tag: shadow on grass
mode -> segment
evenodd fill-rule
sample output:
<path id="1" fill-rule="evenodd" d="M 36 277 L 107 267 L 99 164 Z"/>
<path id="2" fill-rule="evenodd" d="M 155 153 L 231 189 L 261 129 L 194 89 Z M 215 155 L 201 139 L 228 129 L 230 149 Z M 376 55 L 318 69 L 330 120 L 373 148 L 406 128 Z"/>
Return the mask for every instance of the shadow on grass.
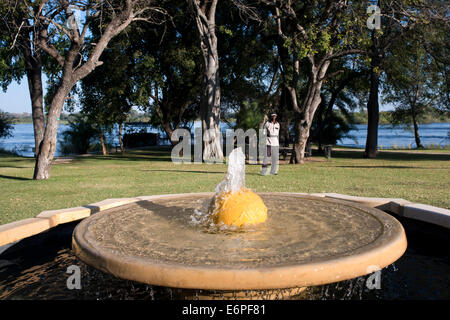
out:
<path id="1" fill-rule="evenodd" d="M 105 156 L 101 155 L 81 156 L 74 158 L 72 162 L 82 162 L 86 160 L 111 160 L 134 161 L 163 161 L 170 162 L 171 160 L 170 152 L 145 151 L 145 152 L 134 153 L 118 154 L 109 154 Z"/>
<path id="2" fill-rule="evenodd" d="M 208 171 L 190 170 L 172 170 L 166 169 L 168 170 L 162 169 L 150 169 L 146 170 L 140 170 L 142 171 L 146 171 L 165 172 L 170 172 L 189 173 L 203 173 L 220 174 L 224 174 L 227 172 L 225 171 Z"/>
<path id="3" fill-rule="evenodd" d="M 33 180 L 29 178 L 19 177 L 10 176 L 0 175 L 0 179 L 6 179 L 17 180 L 26 181 Z"/>
<path id="4" fill-rule="evenodd" d="M 4 165 L 0 164 L 0 168 L 7 168 L 20 169 L 24 169 L 33 168 L 31 167 L 15 166 L 9 165 Z"/>
<path id="5" fill-rule="evenodd" d="M 26 164 L 23 162 L 34 163 L 34 158 L 15 156 L 5 156 L 4 154 L 0 154 L 0 168 L 11 168 L 26 169 L 31 167 L 32 166 L 26 167 L 22 165 Z M 13 159 L 10 158 L 13 157 Z"/>
<path id="6" fill-rule="evenodd" d="M 163 147 L 163 148 L 148 149 L 142 150 L 133 150 L 123 155 L 121 154 L 110 154 L 106 156 L 98 155 L 87 157 L 77 157 L 75 161 L 82 161 L 86 159 L 111 160 L 152 161 L 171 162 L 171 157 L 170 148 Z M 402 161 L 450 161 L 450 154 L 422 154 L 424 153 L 419 154 L 403 152 L 398 152 L 380 151 L 378 157 L 375 159 L 366 159 L 369 160 L 379 160 Z M 338 149 L 332 151 L 332 158 L 351 159 L 364 159 L 362 151 L 347 151 L 349 150 L 342 151 Z M 403 166 L 399 166 L 401 169 Z M 408 168 L 405 165 L 404 168 Z"/>
<path id="7" fill-rule="evenodd" d="M 417 169 L 436 170 L 443 170 L 448 169 L 445 167 L 433 168 L 429 167 L 425 167 L 407 166 L 397 166 L 385 165 L 387 166 L 380 165 L 366 166 L 362 165 L 360 166 L 356 165 L 352 166 L 351 165 L 347 165 L 345 166 L 335 166 L 333 167 L 340 168 L 354 168 L 359 169 L 357 168 L 376 169 L 376 168 L 383 169 Z"/>
<path id="8" fill-rule="evenodd" d="M 434 153 L 427 154 L 421 153 L 419 154 L 402 152 L 398 152 L 380 151 L 376 159 L 366 159 L 369 160 L 381 160 L 404 161 L 431 161 L 435 160 L 440 161 L 450 161 L 450 154 L 432 154 Z M 357 159 L 364 159 L 363 152 L 359 151 L 350 151 L 332 150 L 332 157 L 336 158 Z"/>

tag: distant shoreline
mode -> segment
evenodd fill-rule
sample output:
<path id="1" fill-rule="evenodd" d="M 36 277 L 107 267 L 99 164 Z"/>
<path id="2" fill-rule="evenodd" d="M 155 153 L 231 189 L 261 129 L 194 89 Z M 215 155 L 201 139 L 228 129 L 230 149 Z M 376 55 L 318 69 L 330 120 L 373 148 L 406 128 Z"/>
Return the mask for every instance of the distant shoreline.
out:
<path id="1" fill-rule="evenodd" d="M 23 120 L 12 119 L 12 123 L 13 125 L 20 124 L 33 124 L 32 120 L 28 121 L 28 120 L 23 121 Z M 60 120 L 59 122 L 60 124 L 64 124 L 66 125 L 70 123 L 66 120 Z"/>
<path id="2" fill-rule="evenodd" d="M 446 120 L 438 119 L 435 119 L 426 121 L 422 122 L 419 122 L 420 125 L 424 124 L 441 123 L 450 123 L 450 119 L 444 119 Z M 18 124 L 31 124 L 33 123 L 32 120 L 24 120 L 12 119 L 12 123 L 13 125 Z M 355 122 L 354 125 L 367 125 L 367 122 Z M 60 124 L 64 124 L 66 125 L 70 123 L 66 120 L 60 120 L 59 122 Z M 383 121 L 383 122 L 380 121 L 379 125 L 390 125 L 391 123 Z"/>
<path id="3" fill-rule="evenodd" d="M 419 124 L 446 123 L 450 123 L 450 112 L 439 112 L 435 110 L 426 114 L 419 120 Z M 32 117 L 31 113 L 11 113 L 5 112 L 11 120 L 13 124 L 32 124 Z M 353 125 L 367 125 L 368 114 L 364 112 L 353 112 L 349 114 L 353 121 Z M 150 118 L 145 113 L 136 113 L 129 118 L 127 122 L 135 122 L 148 123 Z M 388 125 L 392 124 L 390 120 L 392 111 L 380 111 L 379 116 L 379 125 Z M 69 120 L 73 118 L 75 114 L 60 113 L 60 124 L 69 124 Z M 340 117 L 346 117 L 341 112 L 337 111 L 337 115 Z M 400 127 L 403 125 L 398 125 L 395 127 Z M 229 122 L 232 119 L 228 119 Z"/>

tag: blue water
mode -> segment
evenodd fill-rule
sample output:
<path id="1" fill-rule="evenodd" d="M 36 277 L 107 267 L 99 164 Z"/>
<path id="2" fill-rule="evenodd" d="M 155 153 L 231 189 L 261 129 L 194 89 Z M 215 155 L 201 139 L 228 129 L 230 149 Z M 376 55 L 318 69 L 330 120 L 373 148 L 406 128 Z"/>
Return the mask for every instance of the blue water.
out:
<path id="1" fill-rule="evenodd" d="M 14 124 L 13 137 L 0 140 L 0 148 L 7 150 L 14 150 L 22 156 L 33 157 L 34 140 L 32 124 Z M 413 132 L 405 130 L 401 128 L 393 128 L 389 125 L 381 125 L 379 128 L 378 143 L 382 149 L 395 147 L 400 148 L 415 148 L 415 142 Z M 426 146 L 431 144 L 445 146 L 450 145 L 450 123 L 433 123 L 419 126 L 419 131 L 421 138 L 422 144 Z M 340 140 L 337 144 L 343 146 L 364 148 L 367 134 L 367 126 L 363 124 L 355 126 L 355 130 L 349 132 L 350 137 Z M 58 137 L 61 137 L 62 132 L 69 127 L 66 125 L 60 125 L 58 129 Z M 118 144 L 117 139 L 117 134 L 110 136 L 114 144 Z M 61 156 L 58 144 L 54 156 Z M 196 121 L 193 128 L 200 127 L 200 122 Z M 227 129 L 227 125 L 221 123 L 221 130 Z M 149 132 L 158 132 L 158 130 L 150 128 Z M 160 137 L 165 137 L 165 134 L 159 131 Z"/>
<path id="2" fill-rule="evenodd" d="M 413 131 L 405 130 L 399 127 L 394 128 L 390 125 L 380 125 L 378 131 L 378 145 L 381 149 L 388 148 L 415 148 L 416 146 Z M 419 134 L 423 145 L 426 146 L 435 145 L 446 146 L 450 145 L 450 123 L 433 123 L 427 124 L 419 125 Z M 367 132 L 367 125 L 363 124 L 355 125 L 356 129 L 351 131 L 347 134 L 352 137 L 342 139 L 336 144 L 343 146 L 363 148 L 365 147 Z"/>
<path id="3" fill-rule="evenodd" d="M 23 156 L 28 157 L 34 157 L 34 141 L 33 124 L 15 124 L 14 129 L 12 133 L 12 137 L 4 139 L 0 139 L 0 148 L 7 150 L 14 151 Z M 68 125 L 59 125 L 58 130 L 58 137 L 61 137 L 63 131 L 67 129 Z M 55 152 L 55 156 L 60 156 L 59 146 L 58 144 Z"/>

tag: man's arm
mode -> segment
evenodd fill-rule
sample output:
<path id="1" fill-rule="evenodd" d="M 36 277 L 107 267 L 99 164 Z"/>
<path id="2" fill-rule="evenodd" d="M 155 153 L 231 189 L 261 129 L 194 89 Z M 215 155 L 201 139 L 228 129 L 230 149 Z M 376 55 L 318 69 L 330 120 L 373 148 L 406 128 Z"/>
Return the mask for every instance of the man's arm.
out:
<path id="1" fill-rule="evenodd" d="M 269 136 L 269 132 L 268 134 L 269 131 L 267 127 L 268 126 L 268 122 L 264 122 L 262 129 L 263 127 L 263 134 Z"/>

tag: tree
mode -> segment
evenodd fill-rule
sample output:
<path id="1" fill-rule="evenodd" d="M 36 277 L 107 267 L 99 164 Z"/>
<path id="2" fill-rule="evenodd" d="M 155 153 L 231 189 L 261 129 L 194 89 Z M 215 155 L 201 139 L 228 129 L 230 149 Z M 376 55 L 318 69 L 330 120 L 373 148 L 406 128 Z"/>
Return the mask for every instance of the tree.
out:
<path id="1" fill-rule="evenodd" d="M 425 50 L 421 39 L 426 38 L 422 31 L 417 31 L 416 33 L 396 43 L 392 50 L 391 55 L 386 67 L 387 78 L 385 89 L 386 95 L 384 101 L 395 104 L 395 109 L 391 115 L 391 121 L 394 125 L 401 124 L 408 127 L 412 124 L 417 148 L 423 148 L 420 138 L 419 129 L 419 123 L 429 111 L 443 106 L 440 104 L 446 100 L 441 98 L 446 95 L 444 75 L 433 60 L 433 57 Z M 433 35 L 433 31 L 426 27 L 428 38 Z M 446 107 L 450 107 L 447 102 Z"/>
<path id="2" fill-rule="evenodd" d="M 217 38 L 215 30 L 216 9 L 218 0 L 189 0 L 193 8 L 193 15 L 196 22 L 200 46 L 203 58 L 203 71 L 204 69 L 203 84 L 200 105 L 203 135 L 209 137 L 203 141 L 203 159 L 212 159 L 223 160 L 223 155 L 222 142 L 220 138 L 220 97 L 219 59 L 217 47 Z"/>
<path id="3" fill-rule="evenodd" d="M 43 95 L 42 72 L 45 59 L 38 44 L 38 35 L 40 31 L 39 25 L 33 25 L 28 16 L 28 8 L 33 6 L 35 11 L 38 6 L 38 2 L 11 0 L 6 0 L 0 4 L 0 36 L 2 40 L 0 43 L 0 82 L 4 91 L 13 80 L 20 81 L 25 74 L 27 78 L 32 112 L 35 146 L 35 157 L 39 152 L 39 147 L 44 135 L 45 121 L 43 106 Z"/>
<path id="4" fill-rule="evenodd" d="M 303 163 L 306 145 L 315 113 L 321 101 L 321 89 L 324 82 L 338 73 L 327 73 L 329 66 L 334 59 L 363 52 L 361 47 L 365 40 L 366 29 L 365 8 L 360 2 L 336 1 L 318 1 L 302 2 L 261 0 L 271 11 L 270 26 L 275 32 L 274 37 L 280 58 L 282 83 L 281 102 L 286 101 L 288 107 L 294 111 L 295 131 L 295 140 L 291 163 Z"/>
<path id="5" fill-rule="evenodd" d="M 58 63 L 60 70 L 59 78 L 49 107 L 44 135 L 35 164 L 34 179 L 48 179 L 50 175 L 50 169 L 56 147 L 57 137 L 58 119 L 68 95 L 77 82 L 86 76 L 102 63 L 99 59 L 111 39 L 115 37 L 134 21 L 140 21 L 157 22 L 164 13 L 163 9 L 155 5 L 156 1 L 133 0 L 115 1 L 109 2 L 89 0 L 84 1 L 66 0 L 53 1 L 45 0 L 33 2 L 37 5 L 29 9 L 29 15 L 26 19 L 31 20 L 39 31 L 37 43 L 41 50 L 51 57 Z M 91 23 L 98 23 L 102 30 L 102 36 L 94 43 L 87 35 Z"/>
<path id="6" fill-rule="evenodd" d="M 0 138 L 6 138 L 12 136 L 13 127 L 11 121 L 11 120 L 6 113 L 1 110 L 0 111 Z"/>
<path id="7" fill-rule="evenodd" d="M 237 1 L 233 1 L 234 5 L 226 10 L 219 10 L 217 14 L 217 26 L 218 48 L 221 53 L 220 59 L 221 67 L 221 99 L 222 103 L 221 120 L 226 121 L 230 119 L 236 120 L 236 127 L 244 129 L 252 128 L 258 131 L 261 126 L 265 116 L 271 111 L 275 111 L 274 105 L 278 99 L 277 84 L 279 63 L 272 41 L 264 36 L 264 27 L 259 19 L 252 19 L 251 13 Z"/>
<path id="8" fill-rule="evenodd" d="M 447 20 L 448 14 L 446 10 L 447 5 L 442 1 L 423 1 L 417 0 L 411 1 L 407 0 L 391 1 L 385 1 L 380 0 L 371 2 L 379 7 L 382 15 L 381 20 L 381 30 L 373 29 L 371 35 L 371 42 L 367 53 L 368 61 L 370 65 L 370 87 L 369 96 L 367 104 L 368 122 L 367 136 L 364 156 L 370 158 L 376 158 L 378 150 L 379 99 L 379 94 L 382 76 L 386 69 L 385 64 L 391 45 L 399 41 L 410 33 L 416 32 L 428 24 Z"/>
<path id="9" fill-rule="evenodd" d="M 177 144 L 178 140 L 171 141 L 172 132 L 177 129 L 187 125 L 199 116 L 199 99 L 203 75 L 201 54 L 198 45 L 198 39 L 195 22 L 186 12 L 188 10 L 186 1 L 176 1 L 164 7 L 171 17 L 170 23 L 147 28 L 134 27 L 133 36 L 130 42 L 130 47 L 133 51 L 128 54 L 132 57 L 133 69 L 132 74 L 129 79 L 133 82 L 134 92 L 130 97 L 134 104 L 147 111 L 151 118 L 151 124 L 160 127 L 165 133 L 171 144 Z"/>
<path id="10" fill-rule="evenodd" d="M 322 97 L 312 125 L 309 141 L 314 142 L 318 144 L 319 151 L 322 151 L 322 144 L 334 144 L 340 139 L 344 137 L 352 129 L 352 125 L 355 121 L 352 111 L 356 109 L 360 99 L 359 95 L 367 90 L 367 78 L 368 72 L 358 64 L 356 68 L 348 66 L 346 59 L 338 59 L 334 65 L 330 66 L 332 72 L 338 70 L 342 70 L 342 72 L 334 77 L 328 80 L 324 85 L 321 93 Z"/>
<path id="11" fill-rule="evenodd" d="M 101 58 L 103 65 L 97 68 L 81 81 L 81 88 L 79 96 L 81 108 L 80 113 L 85 116 L 94 128 L 96 128 L 97 136 L 99 137 L 103 155 L 108 153 L 105 143 L 105 132 L 111 132 L 117 123 L 119 126 L 119 142 L 122 153 L 124 152 L 122 140 L 123 123 L 125 122 L 132 107 L 132 103 L 131 99 L 134 84 L 132 80 L 132 76 L 133 66 L 131 62 L 130 53 L 127 47 L 129 44 L 128 38 L 123 34 L 118 36 L 110 42 L 109 48 L 102 54 Z M 96 37 L 100 37 L 100 30 L 93 30 L 92 34 Z"/>

